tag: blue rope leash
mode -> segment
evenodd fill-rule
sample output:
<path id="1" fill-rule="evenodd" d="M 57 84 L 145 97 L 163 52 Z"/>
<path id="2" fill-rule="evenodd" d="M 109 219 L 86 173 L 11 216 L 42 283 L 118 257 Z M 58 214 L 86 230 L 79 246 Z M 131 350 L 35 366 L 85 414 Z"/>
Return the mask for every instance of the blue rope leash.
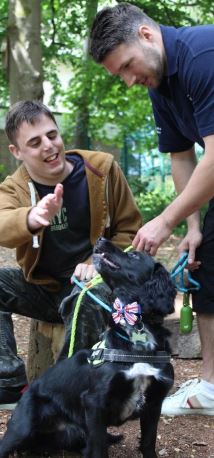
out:
<path id="1" fill-rule="evenodd" d="M 85 293 L 89 296 L 96 302 L 100 305 L 106 310 L 110 312 L 111 312 L 111 308 L 101 300 L 92 293 L 91 292 L 88 288 L 87 290 L 86 288 Z M 83 282 L 78 281 L 76 277 L 74 275 L 71 277 L 73 282 L 81 289 L 83 290 L 86 286 Z M 91 286 L 93 285 L 93 281 L 92 279 L 91 285 Z M 97 276 L 98 277 L 97 275 L 95 278 L 95 280 Z"/>
<path id="2" fill-rule="evenodd" d="M 193 279 L 190 271 L 188 269 L 187 276 L 187 277 L 189 285 L 188 287 L 185 286 L 184 273 L 185 268 L 188 263 L 188 252 L 184 252 L 181 256 L 171 272 L 171 277 L 173 280 L 178 291 L 185 293 L 189 293 L 193 291 L 196 291 L 200 289 L 200 283 Z"/>
<path id="3" fill-rule="evenodd" d="M 185 293 L 198 290 L 200 289 L 200 283 L 193 279 L 189 269 L 187 273 L 187 278 L 190 286 L 187 287 L 185 286 L 184 273 L 185 268 L 188 263 L 188 253 L 184 252 L 181 256 L 176 264 L 173 268 L 171 272 L 171 277 L 173 280 L 178 291 Z M 83 282 L 80 282 L 73 274 L 72 280 L 81 290 L 85 289 L 85 293 L 93 299 L 97 303 L 106 310 L 110 312 L 112 311 L 110 307 L 100 299 L 93 294 L 86 286 Z M 99 282 L 100 275 L 97 275 L 91 282 L 91 286 L 97 284 L 97 279 Z"/>

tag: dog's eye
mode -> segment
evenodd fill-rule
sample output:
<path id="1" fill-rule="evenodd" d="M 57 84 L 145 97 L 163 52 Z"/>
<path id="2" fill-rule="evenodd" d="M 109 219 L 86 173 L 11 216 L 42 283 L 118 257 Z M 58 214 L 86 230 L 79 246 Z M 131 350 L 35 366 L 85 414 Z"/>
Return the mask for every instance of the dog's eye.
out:
<path id="1" fill-rule="evenodd" d="M 132 274 L 128 274 L 128 278 L 129 280 L 134 281 L 135 280 L 135 276 Z"/>

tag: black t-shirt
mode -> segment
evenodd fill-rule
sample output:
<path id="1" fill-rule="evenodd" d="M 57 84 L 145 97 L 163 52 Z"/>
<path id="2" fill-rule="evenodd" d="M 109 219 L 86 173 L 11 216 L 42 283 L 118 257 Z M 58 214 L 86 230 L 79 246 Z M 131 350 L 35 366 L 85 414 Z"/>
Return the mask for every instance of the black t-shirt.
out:
<path id="1" fill-rule="evenodd" d="M 63 195 L 63 204 L 61 210 L 53 219 L 50 226 L 45 229 L 40 259 L 36 269 L 37 272 L 50 275 L 57 279 L 67 278 L 71 276 L 77 264 L 86 260 L 92 253 L 92 247 L 90 241 L 90 210 L 88 186 L 83 159 L 77 154 L 66 155 L 67 160 L 69 160 L 73 163 L 74 167 L 69 176 L 62 182 L 64 190 Z M 54 186 L 48 186 L 33 182 L 41 198 L 54 191 Z"/>

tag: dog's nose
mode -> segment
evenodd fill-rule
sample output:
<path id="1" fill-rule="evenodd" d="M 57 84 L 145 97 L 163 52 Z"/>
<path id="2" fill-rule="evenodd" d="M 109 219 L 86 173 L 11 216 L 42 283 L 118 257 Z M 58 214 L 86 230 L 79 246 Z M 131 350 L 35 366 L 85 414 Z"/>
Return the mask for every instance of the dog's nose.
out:
<path id="1" fill-rule="evenodd" d="M 95 253 L 100 251 L 102 249 L 102 245 L 106 242 L 106 239 L 105 238 L 101 236 L 101 237 L 98 238 L 95 244 L 93 252 Z"/>
<path id="2" fill-rule="evenodd" d="M 98 238 L 96 242 L 95 247 L 97 246 L 98 247 L 103 245 L 106 244 L 107 240 L 107 239 L 101 236 L 101 237 Z"/>
<path id="3" fill-rule="evenodd" d="M 101 236 L 101 237 L 98 238 L 96 243 L 103 242 L 107 240 L 105 238 Z"/>

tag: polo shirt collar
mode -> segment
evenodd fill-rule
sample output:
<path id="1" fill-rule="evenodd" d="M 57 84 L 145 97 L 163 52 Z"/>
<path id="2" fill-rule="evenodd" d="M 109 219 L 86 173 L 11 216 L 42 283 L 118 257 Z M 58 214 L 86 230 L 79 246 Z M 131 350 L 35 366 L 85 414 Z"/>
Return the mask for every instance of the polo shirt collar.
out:
<path id="1" fill-rule="evenodd" d="M 169 77 L 176 73 L 177 73 L 177 56 L 178 52 L 177 43 L 177 30 L 175 27 L 167 26 L 160 25 L 161 32 L 163 40 L 165 50 L 167 59 L 167 76 Z"/>

